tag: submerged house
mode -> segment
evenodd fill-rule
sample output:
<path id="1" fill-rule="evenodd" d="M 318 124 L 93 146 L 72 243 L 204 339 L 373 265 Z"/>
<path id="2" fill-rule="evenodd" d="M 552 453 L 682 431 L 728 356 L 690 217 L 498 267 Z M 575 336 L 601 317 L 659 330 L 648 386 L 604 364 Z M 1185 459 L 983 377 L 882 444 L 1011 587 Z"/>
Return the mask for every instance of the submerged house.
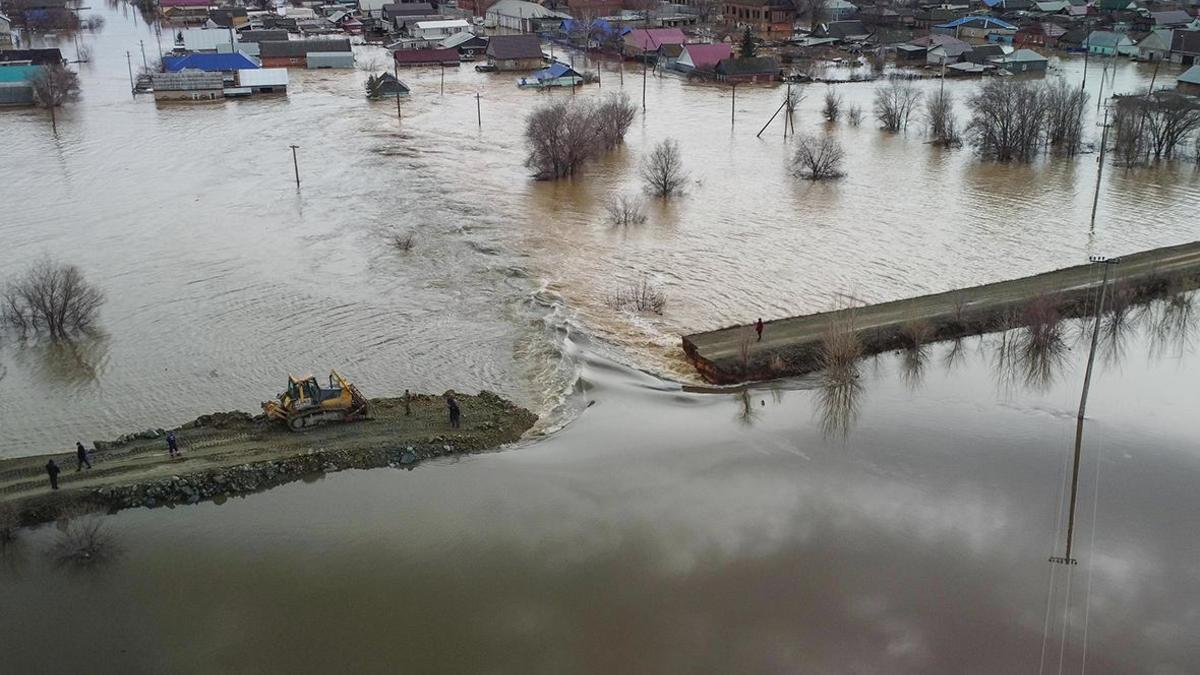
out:
<path id="1" fill-rule="evenodd" d="M 460 32 L 446 38 L 439 43 L 438 47 L 444 49 L 455 49 L 464 60 L 473 60 L 486 53 L 488 39 L 468 32 Z"/>
<path id="2" fill-rule="evenodd" d="M 404 97 L 410 95 L 410 87 L 405 83 L 390 73 L 385 72 L 376 76 L 372 76 L 376 84 L 370 97 L 375 99 L 386 98 Z"/>
<path id="3" fill-rule="evenodd" d="M 0 106 L 27 105 L 34 105 L 32 80 L 41 70 L 41 66 L 14 63 L 12 64 L 0 64 Z"/>
<path id="4" fill-rule="evenodd" d="M 179 72 L 185 70 L 196 70 L 205 72 L 224 73 L 234 73 L 243 69 L 255 69 L 261 67 L 254 59 L 243 52 L 197 52 L 181 56 L 164 56 L 161 61 L 166 72 Z"/>
<path id="5" fill-rule="evenodd" d="M 289 80 L 287 68 L 258 68 L 239 70 L 237 74 L 237 83 L 239 87 L 248 89 L 250 94 L 286 94 Z"/>
<path id="6" fill-rule="evenodd" d="M 1137 45 L 1137 59 L 1143 61 L 1155 61 L 1166 60 L 1170 58 L 1172 40 L 1174 31 L 1169 29 L 1152 30 Z"/>
<path id="7" fill-rule="evenodd" d="M 713 44 L 692 44 L 683 46 L 683 50 L 675 64 L 675 68 L 683 72 L 703 72 L 714 73 L 718 62 L 733 57 L 731 44 L 725 43 L 715 43 Z"/>
<path id="8" fill-rule="evenodd" d="M 425 49 L 398 49 L 393 52 L 394 61 L 397 67 L 444 66 L 459 66 L 459 55 L 456 49 L 447 49 L 423 48 Z"/>
<path id="9" fill-rule="evenodd" d="M 1006 55 L 991 58 L 990 63 L 1011 73 L 1040 72 L 1046 72 L 1048 65 L 1048 59 L 1035 51 L 1023 48 Z"/>
<path id="10" fill-rule="evenodd" d="M 517 83 L 520 88 L 573 87 L 582 84 L 584 80 L 583 76 L 568 65 L 560 62 L 555 62 L 545 69 L 537 71 L 526 77 L 518 79 Z"/>
<path id="11" fill-rule="evenodd" d="M 636 58 L 648 55 L 657 55 L 662 47 L 669 45 L 683 45 L 686 41 L 686 37 L 680 28 L 653 28 L 649 29 L 637 28 L 623 36 L 622 52 L 624 56 Z"/>
<path id="12" fill-rule="evenodd" d="M 776 59 L 765 57 L 750 57 L 748 58 L 729 58 L 721 60 L 715 68 L 715 73 L 718 80 L 726 82 L 768 82 L 778 80 L 781 74 L 781 69 Z"/>
<path id="13" fill-rule="evenodd" d="M 486 51 L 488 62 L 500 71 L 531 70 L 541 68 L 544 64 L 544 59 L 539 38 L 535 35 L 527 34 L 519 35 L 495 35 L 490 38 Z"/>
<path id="14" fill-rule="evenodd" d="M 1176 87 L 1179 92 L 1185 94 L 1195 96 L 1200 96 L 1200 65 L 1194 65 L 1179 76 L 1178 75 Z"/>
<path id="15" fill-rule="evenodd" d="M 320 53 L 341 52 L 353 54 L 349 39 L 307 39 L 305 40 L 266 41 L 260 42 L 260 52 L 263 67 L 284 67 L 295 66 L 306 67 L 309 53 Z"/>
<path id="16" fill-rule="evenodd" d="M 1137 53 L 1137 49 L 1133 42 L 1126 34 L 1107 31 L 1093 31 L 1088 36 L 1084 44 L 1085 49 L 1092 54 L 1107 56 L 1123 55 L 1132 56 Z"/>
<path id="17" fill-rule="evenodd" d="M 222 100 L 224 96 L 224 77 L 222 73 L 188 69 L 175 72 L 153 73 L 151 77 L 155 101 L 179 101 L 204 102 Z"/>

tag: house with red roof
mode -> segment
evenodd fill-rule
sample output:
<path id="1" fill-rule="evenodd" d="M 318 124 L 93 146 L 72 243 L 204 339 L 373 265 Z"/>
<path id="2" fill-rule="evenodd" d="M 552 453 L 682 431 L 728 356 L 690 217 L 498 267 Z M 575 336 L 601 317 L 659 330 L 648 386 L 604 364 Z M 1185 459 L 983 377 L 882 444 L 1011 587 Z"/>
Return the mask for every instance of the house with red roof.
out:
<path id="1" fill-rule="evenodd" d="M 676 62 L 676 69 L 685 72 L 712 72 L 721 60 L 732 57 L 732 46 L 727 43 L 716 43 L 712 44 L 692 44 L 684 45 L 682 52 Z"/>
<path id="2" fill-rule="evenodd" d="M 623 37 L 623 52 L 626 57 L 636 58 L 646 54 L 658 53 L 664 45 L 682 45 L 687 41 L 684 33 L 678 28 L 639 28 L 631 31 Z"/>

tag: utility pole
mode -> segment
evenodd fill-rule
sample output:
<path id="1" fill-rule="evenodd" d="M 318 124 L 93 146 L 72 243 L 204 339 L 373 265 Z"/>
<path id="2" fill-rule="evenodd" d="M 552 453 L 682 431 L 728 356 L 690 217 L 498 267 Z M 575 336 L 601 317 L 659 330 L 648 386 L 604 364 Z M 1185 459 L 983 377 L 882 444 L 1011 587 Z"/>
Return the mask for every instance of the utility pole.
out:
<path id="1" fill-rule="evenodd" d="M 791 92 L 791 83 L 790 79 L 787 83 L 787 90 L 785 96 L 785 101 L 786 111 L 783 126 L 783 135 L 786 140 L 788 132 L 788 122 L 792 115 Z"/>
<path id="2" fill-rule="evenodd" d="M 134 83 L 132 72 L 131 59 L 131 53 L 127 50 L 127 65 L 129 76 L 131 92 L 132 97 L 136 98 L 136 89 Z"/>
<path id="3" fill-rule="evenodd" d="M 144 45 L 144 40 L 139 40 L 139 46 L 141 51 L 141 55 L 143 60 L 143 65 L 144 69 L 148 69 L 148 65 Z"/>
<path id="4" fill-rule="evenodd" d="M 1077 419 L 1068 525 L 1065 553 L 1063 557 L 1052 557 L 1048 560 L 1053 563 L 1073 565 L 1077 564 L 1077 560 L 1072 557 L 1073 536 L 1083 429 L 1086 406 L 1100 330 L 1100 324 L 1103 314 L 1110 266 L 1120 263 L 1120 258 L 1107 258 L 1103 256 L 1089 256 L 1089 262 L 1104 265 L 1103 277 L 1100 290 L 1100 297 L 1094 321 L 1095 320 Z"/>
<path id="5" fill-rule="evenodd" d="M 441 64 L 440 83 L 440 95 L 444 95 L 444 85 L 445 67 L 444 62 Z"/>
<path id="6" fill-rule="evenodd" d="M 1088 20 L 1086 25 L 1087 35 L 1084 42 L 1085 52 L 1085 56 L 1082 80 L 1081 83 L 1081 91 L 1086 88 L 1086 81 L 1088 69 L 1088 64 L 1090 52 L 1091 20 Z"/>
<path id="7" fill-rule="evenodd" d="M 477 122 L 480 129 L 482 128 L 481 113 L 481 103 L 480 101 L 481 97 L 478 91 L 475 96 L 477 104 Z"/>
<path id="8" fill-rule="evenodd" d="M 295 173 L 295 178 L 297 189 L 299 189 L 300 185 L 300 179 L 298 171 L 298 163 L 296 151 L 300 147 L 292 143 L 289 147 L 291 148 L 293 156 L 294 169 Z"/>
<path id="9" fill-rule="evenodd" d="M 1106 107 L 1105 110 L 1100 151 L 1098 159 L 1098 169 L 1090 221 L 1090 231 L 1094 232 L 1094 227 L 1104 163 L 1107 140 L 1109 107 Z"/>

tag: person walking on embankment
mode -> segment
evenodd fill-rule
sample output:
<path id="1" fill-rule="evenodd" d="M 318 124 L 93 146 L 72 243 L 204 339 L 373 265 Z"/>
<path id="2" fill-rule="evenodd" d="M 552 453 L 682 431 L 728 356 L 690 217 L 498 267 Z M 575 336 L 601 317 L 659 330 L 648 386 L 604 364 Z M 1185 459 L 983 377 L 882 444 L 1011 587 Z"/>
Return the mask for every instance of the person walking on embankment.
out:
<path id="1" fill-rule="evenodd" d="M 451 427 L 456 429 L 460 427 L 461 412 L 459 404 L 452 393 L 447 396 L 447 405 Z"/>
<path id="2" fill-rule="evenodd" d="M 176 438 L 173 431 L 167 433 L 166 440 L 170 456 L 175 457 L 180 455 Z"/>
<path id="3" fill-rule="evenodd" d="M 59 489 L 58 482 L 58 476 L 61 470 L 52 458 L 46 464 L 46 469 L 52 489 L 57 490 Z"/>
<path id="4" fill-rule="evenodd" d="M 87 457 L 87 452 L 82 443 L 77 441 L 76 447 L 77 453 L 76 452 L 77 462 L 77 472 L 81 471 L 85 465 L 89 469 L 93 468 Z"/>
<path id="5" fill-rule="evenodd" d="M 764 328 L 764 323 L 760 316 L 757 321 L 755 325 L 755 330 L 757 334 L 757 341 L 761 341 Z"/>

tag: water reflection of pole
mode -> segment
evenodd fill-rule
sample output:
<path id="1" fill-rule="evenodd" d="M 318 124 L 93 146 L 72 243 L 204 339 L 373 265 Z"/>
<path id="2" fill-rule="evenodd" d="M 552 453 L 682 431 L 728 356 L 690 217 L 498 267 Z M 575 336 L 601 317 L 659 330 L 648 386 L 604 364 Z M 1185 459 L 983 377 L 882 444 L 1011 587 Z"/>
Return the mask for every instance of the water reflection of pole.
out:
<path id="1" fill-rule="evenodd" d="M 289 146 L 292 150 L 294 166 L 295 178 L 297 188 L 301 187 L 300 186 L 300 179 L 298 171 L 298 162 L 296 150 L 300 147 L 297 145 L 293 144 Z"/>
<path id="2" fill-rule="evenodd" d="M 440 83 L 440 95 L 444 95 L 444 83 L 445 67 L 444 62 L 441 64 Z"/>
<path id="3" fill-rule="evenodd" d="M 736 81 L 731 83 L 732 88 L 731 111 L 731 128 L 733 128 L 735 122 L 736 100 Z"/>
<path id="4" fill-rule="evenodd" d="M 1102 264 L 1104 268 L 1103 277 L 1100 289 L 1100 297 L 1095 316 L 1093 331 L 1077 419 L 1069 509 L 1068 525 L 1065 554 L 1062 558 L 1051 557 L 1049 562 L 1074 565 L 1078 563 L 1072 556 L 1073 536 L 1084 420 L 1094 362 L 1099 336 L 1101 319 L 1103 314 L 1110 266 L 1120 263 L 1120 258 L 1107 258 L 1103 256 L 1092 256 L 1088 259 L 1095 264 Z"/>
<path id="5" fill-rule="evenodd" d="M 1090 226 L 1090 231 L 1094 231 L 1094 227 L 1104 163 L 1107 140 L 1109 107 L 1105 107 L 1105 111 L 1100 149 L 1100 153 L 1098 159 L 1098 170 L 1091 213 Z"/>
<path id="6" fill-rule="evenodd" d="M 1081 83 L 1081 91 L 1085 89 L 1086 85 L 1086 81 L 1090 51 L 1091 21 L 1089 20 L 1086 27 L 1087 35 L 1084 42 L 1085 50 L 1085 57 L 1082 80 Z"/>
<path id="7" fill-rule="evenodd" d="M 396 125 L 402 127 L 404 124 L 404 114 L 400 112 L 400 66 L 397 65 L 395 61 L 392 61 L 391 68 L 392 77 L 396 77 Z"/>

